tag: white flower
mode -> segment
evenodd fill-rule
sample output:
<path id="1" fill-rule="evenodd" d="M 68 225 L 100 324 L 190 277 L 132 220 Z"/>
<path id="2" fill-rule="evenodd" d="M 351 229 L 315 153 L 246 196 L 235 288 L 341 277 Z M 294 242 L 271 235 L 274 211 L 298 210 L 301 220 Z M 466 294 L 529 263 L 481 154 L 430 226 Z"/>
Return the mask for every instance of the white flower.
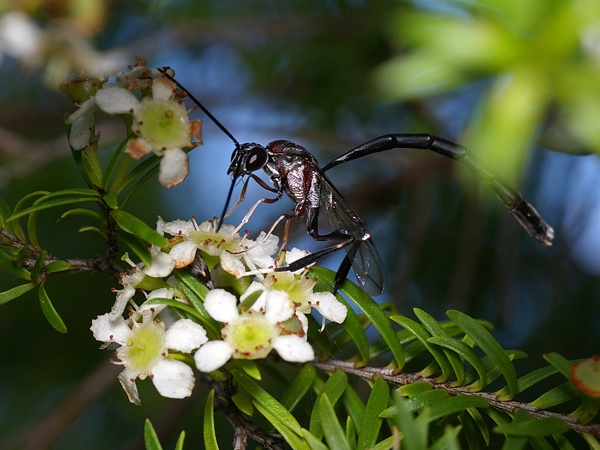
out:
<path id="1" fill-rule="evenodd" d="M 345 319 L 347 315 L 347 309 L 345 305 L 337 300 L 334 294 L 330 292 L 313 292 L 313 289 L 316 284 L 316 280 L 306 275 L 306 270 L 295 272 L 278 272 L 267 275 L 262 283 L 267 290 L 280 290 L 286 292 L 294 304 L 298 312 L 306 314 L 310 313 L 313 307 L 320 313 L 323 318 L 323 323 L 327 319 L 333 322 L 342 323 Z"/>
<path id="2" fill-rule="evenodd" d="M 115 302 L 109 314 L 110 320 L 113 320 L 122 315 L 127 305 L 136 293 L 136 286 L 144 279 L 144 273 L 136 267 L 130 272 L 121 274 L 120 282 L 123 286 L 123 289 L 119 290 L 113 289 L 113 292 L 117 293 Z"/>
<path id="3" fill-rule="evenodd" d="M 11 11 L 0 16 L 0 63 L 4 54 L 10 55 L 20 60 L 30 63 L 36 60 L 39 56 L 43 49 L 43 43 L 44 39 L 42 30 L 38 26 L 32 18 L 20 11 Z"/>
<path id="4" fill-rule="evenodd" d="M 178 98 L 179 93 L 174 82 L 163 77 L 158 71 L 149 69 L 145 65 L 145 61 L 140 60 L 134 68 L 116 75 L 102 86 L 96 93 L 82 104 L 79 110 L 69 116 L 66 122 L 72 125 L 68 140 L 74 150 L 81 150 L 88 146 L 93 139 L 94 114 L 98 109 L 110 115 L 119 114 L 128 114 L 133 116 L 132 130 L 137 136 L 127 142 L 125 151 L 133 158 L 138 159 L 149 153 L 153 152 L 158 156 L 162 157 L 159 168 L 159 182 L 167 187 L 175 186 L 185 179 L 189 172 L 188 154 L 182 148 L 192 148 L 201 143 L 200 132 L 201 124 L 199 120 L 190 121 L 186 107 Z M 151 91 L 152 95 L 144 95 L 140 100 L 132 91 L 138 90 Z"/>
<path id="5" fill-rule="evenodd" d="M 216 320 L 225 324 L 221 332 L 222 340 L 211 341 L 205 344 L 195 353 L 194 358 L 197 368 L 204 372 L 210 372 L 216 370 L 225 364 L 230 358 L 241 359 L 255 359 L 267 357 L 273 347 L 284 360 L 296 362 L 305 362 L 314 359 L 314 351 L 304 336 L 290 335 L 281 335 L 282 328 L 279 324 L 293 317 L 294 311 L 288 296 L 281 292 L 266 292 L 258 307 L 253 306 L 248 310 L 240 314 L 238 310 L 238 301 L 235 296 L 222 289 L 216 289 L 209 292 L 206 296 L 204 305 L 208 313 Z"/>
<path id="6" fill-rule="evenodd" d="M 117 294 L 115 303 L 111 309 L 110 316 L 112 321 L 118 316 L 122 315 L 127 305 L 132 299 L 136 292 L 136 288 L 143 282 L 146 276 L 157 278 L 163 278 L 168 276 L 174 268 L 174 263 L 167 253 L 162 252 L 151 246 L 152 264 L 148 267 L 143 267 L 143 263 L 137 266 L 129 259 L 125 258 L 133 268 L 129 271 L 121 274 L 120 283 L 124 286 L 121 290 L 113 289 Z M 172 292 L 163 291 L 155 287 L 148 299 L 155 297 L 173 298 Z"/>
<path id="7" fill-rule="evenodd" d="M 99 108 L 108 114 L 133 114 L 133 123 L 132 129 L 138 137 L 129 141 L 125 151 L 137 160 L 148 153 L 153 152 L 162 157 L 159 169 L 159 180 L 165 187 L 171 187 L 183 181 L 189 172 L 188 159 L 182 147 L 192 147 L 196 145 L 192 141 L 193 137 L 200 143 L 200 121 L 190 121 L 186 106 L 176 98 L 176 85 L 171 81 L 165 78 L 155 78 L 152 84 L 152 96 L 146 96 L 139 100 L 130 90 L 120 87 L 105 87 L 96 93 L 96 102 Z"/>
<path id="8" fill-rule="evenodd" d="M 89 146 L 93 137 L 92 132 L 94 124 L 94 114 L 97 110 L 97 106 L 94 97 L 91 97 L 81 104 L 78 110 L 73 113 L 67 118 L 66 123 L 71 125 L 71 127 L 68 138 L 70 146 L 75 150 L 82 150 L 88 146 Z"/>
<path id="9" fill-rule="evenodd" d="M 172 271 L 176 268 L 175 262 L 169 254 L 163 252 L 158 248 L 153 245 L 150 249 L 150 253 L 152 257 L 152 260 L 150 266 L 144 268 L 144 273 L 149 276 L 157 278 L 164 278 L 170 275 Z"/>
<path id="10" fill-rule="evenodd" d="M 161 234 L 167 233 L 172 236 L 181 238 L 181 242 L 174 245 L 169 254 L 175 262 L 175 267 L 180 268 L 191 264 L 195 257 L 197 249 L 208 255 L 218 257 L 221 267 L 227 272 L 237 277 L 246 274 L 248 268 L 253 269 L 257 267 L 265 268 L 274 266 L 274 261 L 271 255 L 277 251 L 279 237 L 272 235 L 267 236 L 263 231 L 256 241 L 238 235 L 237 228 L 231 225 L 223 224 L 217 232 L 218 225 L 216 220 L 207 221 L 197 224 L 195 220 L 186 221 L 178 220 L 171 222 L 164 222 L 160 217 L 157 226 L 157 231 Z"/>
<path id="11" fill-rule="evenodd" d="M 125 320 L 120 316 L 111 321 L 109 314 L 105 314 L 92 321 L 91 329 L 95 338 L 103 343 L 103 348 L 113 343 L 120 345 L 115 352 L 124 368 L 117 378 L 133 404 L 140 404 L 139 394 L 135 382 L 137 378 L 144 379 L 149 376 L 161 396 L 172 398 L 184 398 L 190 396 L 195 384 L 195 379 L 192 369 L 184 362 L 168 358 L 168 349 L 188 353 L 207 342 L 206 332 L 200 325 L 188 319 L 178 320 L 166 330 L 162 322 L 155 320 L 153 314 L 142 314 L 142 321 Z"/>

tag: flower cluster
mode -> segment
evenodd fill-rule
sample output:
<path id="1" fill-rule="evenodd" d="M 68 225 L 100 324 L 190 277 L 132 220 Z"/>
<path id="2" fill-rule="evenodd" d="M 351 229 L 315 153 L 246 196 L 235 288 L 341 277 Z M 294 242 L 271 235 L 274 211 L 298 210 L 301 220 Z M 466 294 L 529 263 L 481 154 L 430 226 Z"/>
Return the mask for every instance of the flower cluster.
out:
<path id="1" fill-rule="evenodd" d="M 91 145 L 96 138 L 94 131 L 95 113 L 101 111 L 109 115 L 122 115 L 133 137 L 128 139 L 124 151 L 133 158 L 138 159 L 152 152 L 162 158 L 159 169 L 159 182 L 167 187 L 175 186 L 184 180 L 189 172 L 188 156 L 185 150 L 193 148 L 201 143 L 200 131 L 201 127 L 201 120 L 190 120 L 187 109 L 181 100 L 181 94 L 174 82 L 168 79 L 158 70 L 148 68 L 144 60 L 138 59 L 138 65 L 104 80 L 76 80 L 63 87 L 79 105 L 79 109 L 67 118 L 66 123 L 70 125 L 69 142 L 73 150 L 80 151 Z"/>
<path id="2" fill-rule="evenodd" d="M 285 252 L 278 250 L 278 237 L 262 232 L 255 241 L 239 233 L 239 229 L 229 225 L 217 226 L 216 219 L 198 224 L 195 220 L 166 222 L 158 218 L 156 231 L 169 239 L 168 248 L 151 248 L 152 260 L 151 265 L 136 264 L 125 258 L 133 268 L 121 276 L 122 289 L 116 291 L 116 301 L 111 311 L 93 320 L 91 329 L 95 338 L 103 343 L 102 347 L 116 346 L 117 363 L 125 367 L 118 377 L 131 402 L 140 404 L 135 380 L 150 377 L 158 392 L 164 397 L 183 398 L 191 395 L 195 382 L 193 367 L 203 372 L 214 372 L 232 360 L 266 358 L 274 349 L 282 359 L 292 362 L 307 362 L 314 359 L 314 352 L 307 340 L 308 322 L 307 316 L 314 307 L 323 318 L 342 324 L 348 311 L 331 292 L 313 292 L 317 280 L 308 276 L 305 269 L 294 272 L 274 272 L 274 268 L 305 256 L 306 252 L 296 249 Z M 209 272 L 205 282 L 209 293 L 197 293 L 202 297 L 202 308 L 192 307 L 182 288 L 176 270 L 190 267 L 200 257 Z M 139 306 L 133 298 L 140 292 L 144 300 Z"/>

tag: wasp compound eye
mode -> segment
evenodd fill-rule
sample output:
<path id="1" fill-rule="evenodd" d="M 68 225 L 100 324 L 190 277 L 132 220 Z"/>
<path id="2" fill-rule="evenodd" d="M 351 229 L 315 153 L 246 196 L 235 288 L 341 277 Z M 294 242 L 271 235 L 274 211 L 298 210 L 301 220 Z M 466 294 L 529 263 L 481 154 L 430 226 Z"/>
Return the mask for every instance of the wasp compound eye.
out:
<path id="1" fill-rule="evenodd" d="M 260 169 L 264 167 L 268 159 L 268 155 L 266 149 L 260 146 L 257 146 L 250 151 L 247 157 L 245 167 L 249 172 L 253 172 Z"/>

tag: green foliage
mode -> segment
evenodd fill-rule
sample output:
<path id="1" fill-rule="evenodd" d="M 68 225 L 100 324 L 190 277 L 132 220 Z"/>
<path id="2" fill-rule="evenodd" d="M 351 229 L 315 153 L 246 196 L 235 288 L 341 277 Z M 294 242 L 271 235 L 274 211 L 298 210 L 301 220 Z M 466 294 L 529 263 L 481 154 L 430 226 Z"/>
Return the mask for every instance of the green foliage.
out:
<path id="1" fill-rule="evenodd" d="M 416 307 L 411 317 L 400 315 L 389 304 L 378 304 L 353 283 L 345 282 L 336 296 L 349 310 L 343 324 L 329 323 L 320 331 L 316 318 L 309 317 L 309 340 L 319 356 L 312 363 L 293 365 L 274 358 L 259 361 L 233 360 L 224 368 L 202 376 L 197 387 L 202 393 L 194 400 L 203 406 L 202 437 L 205 449 L 219 449 L 219 441 L 236 439 L 254 441 L 265 448 L 324 449 L 447 449 L 495 447 L 512 448 L 600 448 L 599 401 L 597 397 L 597 359 L 573 362 L 555 353 L 544 355 L 548 365 L 522 374 L 514 361 L 526 358 L 522 351 L 504 348 L 495 338 L 490 324 L 456 310 L 447 311 L 448 321 L 439 321 L 430 313 Z M 490 164 L 509 177 L 518 178 L 527 150 L 541 127 L 546 144 L 563 151 L 599 151 L 600 137 L 596 120 L 600 114 L 597 54 L 590 44 L 596 37 L 600 9 L 596 1 L 443 1 L 450 10 L 418 9 L 407 3 L 383 7 L 378 1 L 361 22 L 369 31 L 368 36 L 352 36 L 356 52 L 348 52 L 348 39 L 313 41 L 288 52 L 286 64 L 264 64 L 278 57 L 269 51 L 251 63 L 269 70 L 257 83 L 270 85 L 279 67 L 285 67 L 285 78 L 298 101 L 310 101 L 333 117 L 349 91 L 364 93 L 369 78 L 378 93 L 388 100 L 417 100 L 446 93 L 479 80 L 485 80 L 487 95 L 481 99 L 476 113 L 470 117 L 462 143 L 489 153 Z M 131 116 L 121 115 L 126 136 L 107 159 L 99 155 L 99 136 L 92 125 L 85 147 L 71 150 L 85 186 L 52 192 L 38 190 L 24 196 L 12 207 L 0 198 L 0 270 L 11 277 L 11 287 L 0 293 L 0 306 L 36 289 L 41 310 L 48 323 L 61 334 L 68 330 L 59 312 L 62 305 L 50 299 L 51 280 L 83 271 L 101 272 L 114 277 L 126 267 L 119 258 L 129 251 L 147 267 L 153 264 L 153 250 L 167 248 L 174 243 L 126 209 L 134 194 L 159 171 L 160 152 L 135 163 L 125 149 L 134 138 Z M 57 211 L 61 220 L 76 217 L 86 221 L 78 232 L 92 231 L 105 242 L 108 254 L 90 260 L 51 256 L 39 236 L 48 210 Z M 176 315 L 202 325 L 210 339 L 219 339 L 222 327 L 207 313 L 203 300 L 213 287 L 185 269 L 173 272 L 179 299 L 156 297 L 146 303 L 151 306 L 167 306 Z M 85 79 L 71 86 L 80 104 L 100 88 L 99 80 Z M 308 275 L 318 278 L 317 291 L 330 291 L 335 273 L 320 267 L 312 267 Z M 147 449 L 164 448 L 149 419 L 144 425 L 144 438 Z M 312 88 L 294 90 L 293 72 L 308 66 Z M 228 279 L 228 290 L 242 294 L 251 281 Z M 154 290 L 163 280 L 145 278 L 138 289 Z M 337 22 L 326 21 L 327 29 L 348 28 L 341 13 Z M 345 77 L 347 71 L 362 73 L 361 82 Z M 174 448 L 183 450 L 185 433 L 181 431 Z M 327 84 L 325 74 L 338 71 L 334 85 Z M 316 49 L 322 56 L 323 64 L 312 64 Z M 170 357 L 194 364 L 176 352 Z M 339 1 L 338 10 L 353 9 Z M 371 52 L 373 43 L 388 42 Z M 389 49 L 400 49 L 391 59 Z M 357 8 L 352 17 L 363 15 Z"/>

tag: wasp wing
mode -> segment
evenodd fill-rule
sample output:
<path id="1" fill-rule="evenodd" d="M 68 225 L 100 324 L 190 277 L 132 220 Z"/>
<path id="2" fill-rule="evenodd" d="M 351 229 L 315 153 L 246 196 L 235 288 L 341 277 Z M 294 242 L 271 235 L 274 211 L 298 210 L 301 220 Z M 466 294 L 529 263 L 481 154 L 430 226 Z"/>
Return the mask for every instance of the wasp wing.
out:
<path id="1" fill-rule="evenodd" d="M 332 229 L 353 237 L 357 240 L 345 247 L 359 285 L 369 294 L 375 296 L 382 294 L 385 283 L 385 278 L 382 261 L 364 222 L 337 190 L 326 176 L 322 174 L 319 217 L 325 216 Z"/>

